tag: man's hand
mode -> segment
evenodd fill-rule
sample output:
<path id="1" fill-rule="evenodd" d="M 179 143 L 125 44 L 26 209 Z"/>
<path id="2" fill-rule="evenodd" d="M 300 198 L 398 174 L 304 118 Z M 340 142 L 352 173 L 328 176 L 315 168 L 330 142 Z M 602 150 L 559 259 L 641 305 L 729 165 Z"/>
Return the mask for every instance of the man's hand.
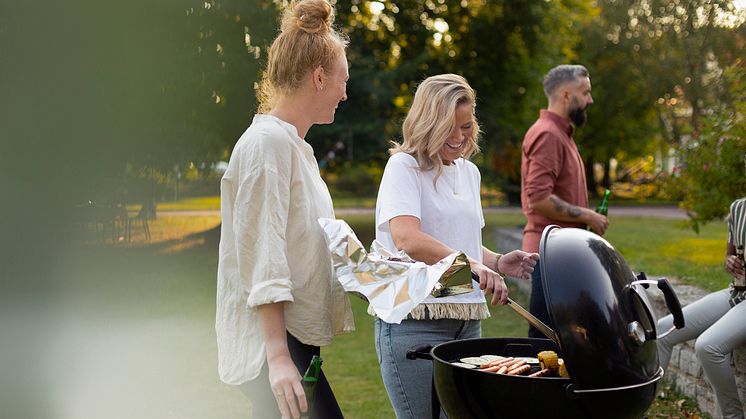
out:
<path id="1" fill-rule="evenodd" d="M 594 233 L 602 236 L 605 232 L 608 227 L 608 219 L 607 217 L 596 212 L 588 209 L 584 215 L 586 220 L 586 223 Z"/>
<path id="2" fill-rule="evenodd" d="M 725 263 L 725 269 L 735 278 L 741 278 L 744 274 L 744 266 L 743 261 L 736 256 L 731 254 L 726 256 Z"/>

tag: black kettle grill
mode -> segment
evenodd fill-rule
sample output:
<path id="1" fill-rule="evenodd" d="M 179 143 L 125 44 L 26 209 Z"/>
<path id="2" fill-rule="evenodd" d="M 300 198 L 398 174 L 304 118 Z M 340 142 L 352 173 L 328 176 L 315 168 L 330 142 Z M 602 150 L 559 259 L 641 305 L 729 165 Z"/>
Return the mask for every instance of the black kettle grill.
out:
<path id="1" fill-rule="evenodd" d="M 603 238 L 586 230 L 548 226 L 543 233 L 540 246 L 540 264 L 547 306 L 558 338 L 558 343 L 548 339 L 522 338 L 485 338 L 451 341 L 432 347 L 418 347 L 407 353 L 409 359 L 428 359 L 433 361 L 433 418 L 438 417 L 440 405 L 450 419 L 505 418 L 537 419 L 544 418 L 641 418 L 654 399 L 658 382 L 663 375 L 656 353 L 656 325 L 643 290 L 654 284 L 663 292 L 676 328 L 684 327 L 683 315 L 677 297 L 666 279 L 648 280 L 643 273 L 635 276 L 620 253 Z M 509 356 L 535 357 L 542 350 L 554 350 L 563 358 L 570 378 L 513 376 L 485 372 L 453 365 L 460 358 L 490 354 Z"/>

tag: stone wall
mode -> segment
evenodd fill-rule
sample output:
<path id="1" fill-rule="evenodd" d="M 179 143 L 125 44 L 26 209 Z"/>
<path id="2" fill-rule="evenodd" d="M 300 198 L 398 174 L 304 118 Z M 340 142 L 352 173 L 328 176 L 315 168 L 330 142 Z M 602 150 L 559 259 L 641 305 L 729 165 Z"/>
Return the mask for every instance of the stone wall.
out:
<path id="1" fill-rule="evenodd" d="M 712 388 L 705 379 L 702 368 L 695 355 L 694 348 L 694 340 L 676 346 L 673 350 L 669 366 L 665 373 L 664 379 L 675 384 L 679 391 L 697 402 L 701 411 L 707 413 L 715 419 L 720 419 L 721 417 Z M 497 251 L 506 252 L 521 247 L 522 233 L 520 229 L 496 229 L 494 236 Z M 742 401 L 746 399 L 746 346 L 734 351 L 733 360 L 736 372 L 736 379 Z M 706 292 L 700 289 L 671 280 L 673 287 L 683 307 L 704 296 Z M 653 306 L 656 316 L 660 317 L 668 314 L 663 295 L 651 287 L 649 294 L 649 299 Z M 525 292 L 530 293 L 530 281 L 511 281 Z M 650 275 L 649 279 L 656 279 Z"/>

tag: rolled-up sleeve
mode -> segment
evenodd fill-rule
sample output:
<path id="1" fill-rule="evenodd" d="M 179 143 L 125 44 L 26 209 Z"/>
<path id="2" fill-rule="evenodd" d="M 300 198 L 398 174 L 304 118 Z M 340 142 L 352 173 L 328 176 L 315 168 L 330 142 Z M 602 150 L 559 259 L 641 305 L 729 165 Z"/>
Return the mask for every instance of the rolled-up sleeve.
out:
<path id="1" fill-rule="evenodd" d="M 528 168 L 525 185 L 524 183 L 525 192 L 529 202 L 538 202 L 548 197 L 552 192 L 560 170 L 562 166 L 562 153 L 560 141 L 552 136 L 548 133 L 544 133 L 535 140 L 527 151 L 528 161 Z"/>
<path id="2" fill-rule="evenodd" d="M 284 301 L 293 301 L 292 284 L 287 256 L 286 232 L 288 221 L 290 194 L 290 168 L 287 158 L 280 157 L 283 151 L 268 143 L 259 143 L 253 151 L 264 156 L 262 160 L 246 159 L 251 162 L 242 168 L 236 199 L 233 223 L 237 251 L 239 284 L 248 294 L 247 303 L 249 307 Z"/>

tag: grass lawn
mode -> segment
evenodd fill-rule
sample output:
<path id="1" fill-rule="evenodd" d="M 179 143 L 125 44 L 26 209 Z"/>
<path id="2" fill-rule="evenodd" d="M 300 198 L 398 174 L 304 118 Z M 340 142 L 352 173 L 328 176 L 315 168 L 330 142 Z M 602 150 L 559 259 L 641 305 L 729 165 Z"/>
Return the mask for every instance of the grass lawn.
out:
<path id="1" fill-rule="evenodd" d="M 722 221 L 715 221 L 701 227 L 699 235 L 686 226 L 684 221 L 667 219 L 640 217 L 613 217 L 610 221 L 610 226 L 604 237 L 622 254 L 632 269 L 636 272 L 643 271 L 652 275 L 672 277 L 710 291 L 714 291 L 727 287 L 731 280 L 724 270 L 723 263 L 726 249 L 727 225 Z M 498 226 L 505 227 L 522 226 L 525 222 L 522 216 L 513 215 L 506 217 L 502 214 L 487 214 L 485 218 L 488 226 Z"/>
<path id="2" fill-rule="evenodd" d="M 683 221 L 633 217 L 620 217 L 612 220 L 606 237 L 621 253 L 636 272 L 643 271 L 650 274 L 674 277 L 684 282 L 710 291 L 714 291 L 727 287 L 731 280 L 724 270 L 723 263 L 726 249 L 727 227 L 724 222 L 712 222 L 703 227 L 698 235 L 690 229 L 683 227 Z"/>
<path id="3" fill-rule="evenodd" d="M 216 210 L 220 210 L 220 196 L 208 196 L 206 197 L 194 197 L 181 199 L 177 201 L 169 201 L 157 203 L 157 210 L 161 211 L 183 211 L 188 210 L 193 211 Z M 132 204 L 127 206 L 129 211 L 137 211 L 141 208 L 141 204 Z"/>

